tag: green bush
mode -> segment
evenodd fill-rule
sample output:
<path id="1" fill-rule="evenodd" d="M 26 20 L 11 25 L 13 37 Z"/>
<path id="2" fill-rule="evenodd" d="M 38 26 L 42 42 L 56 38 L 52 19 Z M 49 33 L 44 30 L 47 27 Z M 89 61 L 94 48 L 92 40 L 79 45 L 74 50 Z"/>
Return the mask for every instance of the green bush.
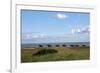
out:
<path id="1" fill-rule="evenodd" d="M 44 55 L 57 53 L 57 50 L 53 49 L 42 49 L 38 51 L 37 52 L 32 54 L 33 55 L 40 55 L 38 56 Z"/>

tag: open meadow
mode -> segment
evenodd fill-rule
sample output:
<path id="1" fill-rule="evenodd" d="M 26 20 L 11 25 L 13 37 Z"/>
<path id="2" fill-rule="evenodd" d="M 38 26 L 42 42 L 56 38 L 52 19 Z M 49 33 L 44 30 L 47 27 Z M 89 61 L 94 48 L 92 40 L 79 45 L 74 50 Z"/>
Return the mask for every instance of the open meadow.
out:
<path id="1" fill-rule="evenodd" d="M 21 61 L 22 63 L 33 62 L 41 62 L 56 61 L 63 61 L 78 60 L 89 60 L 90 56 L 90 48 L 85 46 L 81 46 L 83 47 L 57 47 L 43 48 L 22 48 L 21 51 Z"/>

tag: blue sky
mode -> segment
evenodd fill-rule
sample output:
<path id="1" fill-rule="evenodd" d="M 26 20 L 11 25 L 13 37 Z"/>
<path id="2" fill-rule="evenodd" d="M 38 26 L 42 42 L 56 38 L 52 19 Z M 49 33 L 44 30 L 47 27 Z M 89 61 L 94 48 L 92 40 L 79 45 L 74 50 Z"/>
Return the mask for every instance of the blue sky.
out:
<path id="1" fill-rule="evenodd" d="M 89 13 L 75 12 L 62 12 L 56 11 L 58 12 L 48 11 L 42 11 L 36 10 L 38 11 L 30 10 L 21 10 L 21 29 L 22 29 L 21 33 L 22 37 L 22 41 L 26 42 L 28 43 L 29 41 L 38 43 L 39 42 L 89 42 L 89 31 L 90 19 L 90 15 Z"/>

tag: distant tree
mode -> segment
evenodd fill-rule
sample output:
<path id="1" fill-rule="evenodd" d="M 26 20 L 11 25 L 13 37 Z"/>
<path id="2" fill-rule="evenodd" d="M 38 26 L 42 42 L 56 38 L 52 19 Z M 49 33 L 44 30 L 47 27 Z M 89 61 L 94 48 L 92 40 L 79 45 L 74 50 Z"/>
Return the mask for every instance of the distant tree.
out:
<path id="1" fill-rule="evenodd" d="M 60 45 L 56 45 L 56 47 L 60 47 Z"/>
<path id="2" fill-rule="evenodd" d="M 64 44 L 61 46 L 65 47 L 68 46 Z"/>
<path id="3" fill-rule="evenodd" d="M 53 46 L 48 44 L 48 45 L 46 46 L 51 47 Z"/>
<path id="4" fill-rule="evenodd" d="M 39 47 L 43 47 L 43 45 L 39 45 Z"/>

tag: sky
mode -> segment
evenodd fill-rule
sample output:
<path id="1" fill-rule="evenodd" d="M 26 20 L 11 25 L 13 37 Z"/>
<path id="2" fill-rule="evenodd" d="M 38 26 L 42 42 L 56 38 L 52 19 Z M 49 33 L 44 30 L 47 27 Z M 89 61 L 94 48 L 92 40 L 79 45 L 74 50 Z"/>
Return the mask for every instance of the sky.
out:
<path id="1" fill-rule="evenodd" d="M 89 30 L 90 22 L 90 15 L 89 13 L 75 12 L 67 12 L 53 11 L 49 11 L 33 10 L 21 10 L 21 34 L 22 38 L 21 36 L 22 43 L 43 43 L 50 42 L 48 43 L 57 42 L 89 42 L 89 36 L 90 28 Z"/>

